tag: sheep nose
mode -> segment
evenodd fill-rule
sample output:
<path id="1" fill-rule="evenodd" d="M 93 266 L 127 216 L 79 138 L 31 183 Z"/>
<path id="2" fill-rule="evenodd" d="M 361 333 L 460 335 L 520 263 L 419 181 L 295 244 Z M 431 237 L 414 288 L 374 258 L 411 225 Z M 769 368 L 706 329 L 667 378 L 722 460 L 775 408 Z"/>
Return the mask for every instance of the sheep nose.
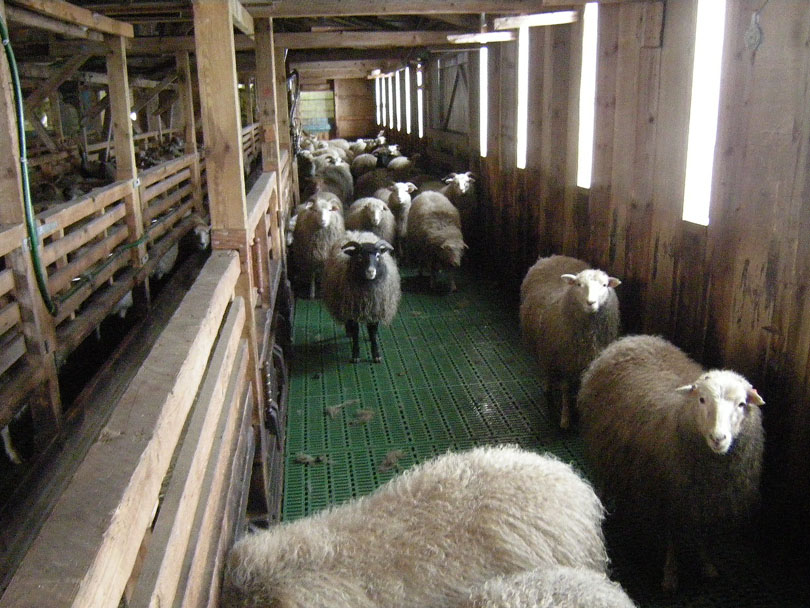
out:
<path id="1" fill-rule="evenodd" d="M 368 267 L 366 270 L 365 274 L 367 279 L 369 280 L 373 280 L 376 276 L 376 268 L 372 267 Z"/>
<path id="2" fill-rule="evenodd" d="M 726 440 L 727 436 L 726 434 L 722 433 L 712 433 L 711 436 L 712 441 L 718 445 L 722 443 Z"/>

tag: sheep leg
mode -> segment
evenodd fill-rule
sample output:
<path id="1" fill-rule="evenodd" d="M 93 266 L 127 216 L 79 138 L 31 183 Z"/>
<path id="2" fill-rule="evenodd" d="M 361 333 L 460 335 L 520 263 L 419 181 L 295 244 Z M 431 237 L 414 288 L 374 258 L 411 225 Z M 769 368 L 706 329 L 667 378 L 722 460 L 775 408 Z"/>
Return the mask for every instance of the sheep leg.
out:
<path id="1" fill-rule="evenodd" d="M 381 356 L 379 350 L 378 339 L 377 339 L 379 323 L 368 323 L 367 325 L 371 347 L 372 358 L 374 363 L 381 363 Z"/>
<path id="2" fill-rule="evenodd" d="M 564 380 L 561 381 L 559 386 L 560 396 L 560 428 L 566 430 L 570 428 L 571 422 L 569 389 L 568 382 Z"/>
<path id="3" fill-rule="evenodd" d="M 4 450 L 9 459 L 13 464 L 18 465 L 22 464 L 22 460 L 18 453 L 14 447 L 11 439 L 9 427 L 5 426 L 0 433 L 2 435 L 2 439 Z"/>
<path id="4" fill-rule="evenodd" d="M 360 361 L 359 348 L 359 323 L 353 319 L 346 322 L 346 330 L 352 341 L 352 352 L 351 363 L 357 363 Z"/>
<path id="5" fill-rule="evenodd" d="M 670 536 L 667 542 L 666 556 L 665 560 L 662 584 L 662 588 L 665 592 L 674 593 L 677 589 L 678 584 L 677 565 L 677 553 L 674 542 Z"/>
<path id="6" fill-rule="evenodd" d="M 705 546 L 701 543 L 699 550 L 699 555 L 701 562 L 702 573 L 705 578 L 717 578 L 720 574 L 712 561 Z"/>
<path id="7" fill-rule="evenodd" d="M 311 276 L 309 288 L 309 299 L 315 299 L 316 295 L 316 281 L 314 272 Z"/>

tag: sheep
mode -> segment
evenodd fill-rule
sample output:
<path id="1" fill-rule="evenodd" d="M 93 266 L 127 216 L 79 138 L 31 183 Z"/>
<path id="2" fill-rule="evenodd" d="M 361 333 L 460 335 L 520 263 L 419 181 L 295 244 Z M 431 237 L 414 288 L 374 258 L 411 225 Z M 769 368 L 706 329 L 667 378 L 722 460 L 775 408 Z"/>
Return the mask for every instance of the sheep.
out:
<path id="1" fill-rule="evenodd" d="M 396 233 L 398 246 L 401 246 L 407 237 L 407 224 L 412 202 L 411 193 L 416 190 L 416 186 L 410 182 L 394 182 L 387 188 L 381 188 L 374 193 L 374 196 L 384 201 L 392 211 L 396 220 Z"/>
<path id="2" fill-rule="evenodd" d="M 610 581 L 604 573 L 589 569 L 560 566 L 552 566 L 494 578 L 475 588 L 471 593 L 469 599 L 457 608 L 634 608 L 635 604 L 619 584 Z"/>
<path id="3" fill-rule="evenodd" d="M 124 295 L 114 306 L 110 314 L 116 314 L 121 320 L 125 319 L 129 309 L 133 307 L 134 303 L 133 294 L 132 290 L 128 290 Z"/>
<path id="4" fill-rule="evenodd" d="M 351 172 L 356 180 L 366 173 L 373 170 L 377 167 L 378 161 L 377 157 L 368 153 L 362 153 L 354 158 L 351 163 Z"/>
<path id="5" fill-rule="evenodd" d="M 337 165 L 329 165 L 321 169 L 317 170 L 315 176 L 306 180 L 302 187 L 301 198 L 305 200 L 309 198 L 313 195 L 322 192 L 330 192 L 336 195 L 340 199 L 342 206 L 354 199 L 354 192 L 353 179 L 350 171 L 348 165 L 343 164 Z"/>
<path id="6" fill-rule="evenodd" d="M 307 202 L 303 211 L 298 215 L 294 230 L 294 236 L 289 252 L 290 262 L 298 278 L 306 280 L 309 287 L 309 297 L 314 299 L 316 291 L 316 282 L 321 273 L 333 243 L 343 235 L 345 228 L 340 206 L 327 198 L 319 196 Z"/>
<path id="7" fill-rule="evenodd" d="M 171 246 L 160 258 L 155 266 L 151 271 L 150 276 L 157 280 L 161 280 L 166 275 L 170 272 L 177 260 L 179 247 L 176 240 Z"/>
<path id="8" fill-rule="evenodd" d="M 373 362 L 379 363 L 381 359 L 377 338 L 379 324 L 389 325 L 396 314 L 401 296 L 400 277 L 397 265 L 390 253 L 394 249 L 389 243 L 370 232 L 347 231 L 342 239 L 335 244 L 325 264 L 323 278 L 323 298 L 326 308 L 337 321 L 345 324 L 346 330 L 352 341 L 352 363 L 359 363 L 359 326 L 361 322 L 367 325 Z"/>
<path id="9" fill-rule="evenodd" d="M 345 226 L 347 230 L 366 230 L 375 234 L 380 238 L 389 242 L 393 242 L 396 235 L 396 221 L 394 215 L 385 202 L 377 198 L 371 197 L 364 197 L 352 203 L 345 216 Z"/>
<path id="10" fill-rule="evenodd" d="M 477 206 L 477 194 L 474 187 L 475 178 L 470 171 L 463 173 L 450 173 L 439 182 L 434 180 L 423 183 L 417 191 L 417 195 L 426 191 L 436 191 L 446 196 L 460 212 L 462 223 L 462 228 L 466 231 L 474 226 L 473 215 Z"/>
<path id="11" fill-rule="evenodd" d="M 760 407 L 765 402 L 746 379 L 731 370 L 705 370 L 674 345 L 657 336 L 626 336 L 607 347 L 584 372 L 577 403 L 586 451 L 603 493 L 616 501 L 616 511 L 654 536 L 660 533 L 667 546 L 662 585 L 667 592 L 677 589 L 677 553 L 686 546 L 698 547 L 705 576 L 718 575 L 705 550 L 705 543 L 714 532 L 743 523 L 758 504 L 764 440 Z"/>
<path id="12" fill-rule="evenodd" d="M 562 565 L 605 572 L 607 559 L 601 529 L 604 509 L 591 487 L 570 466 L 551 457 L 508 446 L 492 446 L 441 455 L 401 473 L 369 495 L 299 520 L 239 539 L 228 555 L 222 601 L 223 608 L 270 606 L 278 608 L 400 608 L 407 606 L 434 608 L 457 605 L 468 597 L 470 588 L 496 576 L 511 574 L 535 567 Z"/>
<path id="13" fill-rule="evenodd" d="M 467 247 L 463 239 L 458 211 L 446 197 L 436 192 L 424 192 L 413 199 L 408 217 L 407 232 L 408 255 L 420 269 L 427 267 L 430 273 L 430 287 L 435 288 L 439 270 L 460 266 L 463 252 Z M 450 275 L 450 291 L 456 291 L 455 280 Z"/>
<path id="14" fill-rule="evenodd" d="M 565 430 L 571 426 L 571 402 L 576 394 L 580 375 L 597 354 L 618 336 L 620 320 L 619 303 L 614 289 L 622 282 L 600 270 L 590 268 L 586 262 L 566 256 L 554 255 L 549 257 L 541 257 L 528 271 L 521 285 L 520 323 L 523 339 L 533 352 L 541 370 L 547 377 L 550 403 L 559 411 L 559 426 Z"/>
<path id="15" fill-rule="evenodd" d="M 376 168 L 372 170 L 364 173 L 355 180 L 355 197 L 360 198 L 367 196 L 372 196 L 379 189 L 388 187 L 393 181 L 392 172 L 383 168 Z"/>

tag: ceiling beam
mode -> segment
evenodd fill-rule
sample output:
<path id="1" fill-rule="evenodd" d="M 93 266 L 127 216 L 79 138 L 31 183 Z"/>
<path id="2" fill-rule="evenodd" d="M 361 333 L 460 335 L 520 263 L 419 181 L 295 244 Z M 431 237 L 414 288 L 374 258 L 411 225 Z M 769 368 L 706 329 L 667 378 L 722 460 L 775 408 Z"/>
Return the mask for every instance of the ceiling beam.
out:
<path id="1" fill-rule="evenodd" d="M 58 69 L 35 91 L 28 95 L 25 99 L 25 104 L 29 110 L 35 110 L 42 102 L 56 91 L 58 87 L 76 73 L 81 66 L 90 58 L 90 55 L 77 55 L 70 58 Z"/>
<path id="2" fill-rule="evenodd" d="M 24 77 L 31 79 L 46 79 L 51 78 L 59 66 L 49 66 L 37 64 L 21 63 L 18 66 L 20 74 Z M 108 78 L 106 73 L 79 71 L 68 78 L 68 80 L 75 81 L 90 85 L 108 86 Z M 129 83 L 132 88 L 152 88 L 160 85 L 160 82 L 144 78 L 136 77 L 129 79 Z"/>
<path id="3" fill-rule="evenodd" d="M 243 0 L 245 6 L 254 17 L 269 17 L 273 18 L 292 17 L 331 17 L 369 15 L 418 15 L 481 13 L 512 14 L 539 12 L 548 6 L 546 0 L 456 0 L 449 2 L 430 0 L 343 0 L 339 2 L 332 0 L 276 0 L 271 2 L 267 0 Z"/>
<path id="4" fill-rule="evenodd" d="M 43 15 L 10 5 L 6 7 L 7 18 L 9 22 L 13 22 L 25 26 L 48 31 L 68 36 L 74 38 L 88 39 L 103 42 L 103 34 L 92 30 Z"/>
<path id="5" fill-rule="evenodd" d="M 367 59 L 369 60 L 337 60 L 333 61 L 329 60 L 313 61 L 291 61 L 289 64 L 290 69 L 296 69 L 300 72 L 313 72 L 321 70 L 362 70 L 369 72 L 374 69 L 388 70 L 392 70 L 402 66 L 402 62 L 393 59 L 377 60 Z"/>
<path id="6" fill-rule="evenodd" d="M 447 35 L 461 34 L 465 32 L 409 31 L 338 31 L 340 32 L 296 33 L 278 33 L 274 35 L 274 41 L 276 46 L 294 49 L 329 48 L 375 48 L 398 47 L 418 47 L 444 45 L 448 43 Z"/>
<path id="7" fill-rule="evenodd" d="M 64 22 L 83 27 L 102 33 L 130 38 L 134 37 L 134 31 L 131 24 L 115 20 L 61 0 L 10 0 L 9 4 L 13 3 L 24 8 Z"/>

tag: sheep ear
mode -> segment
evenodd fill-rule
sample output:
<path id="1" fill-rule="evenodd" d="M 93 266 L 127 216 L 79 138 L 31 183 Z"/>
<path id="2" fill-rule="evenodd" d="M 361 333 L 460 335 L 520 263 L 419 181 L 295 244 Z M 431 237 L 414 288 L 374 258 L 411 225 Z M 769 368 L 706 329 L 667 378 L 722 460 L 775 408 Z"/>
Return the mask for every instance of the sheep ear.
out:
<path id="1" fill-rule="evenodd" d="M 758 393 L 756 389 L 752 387 L 748 389 L 747 394 L 747 404 L 753 404 L 759 406 L 764 405 L 764 401 Z"/>
<path id="2" fill-rule="evenodd" d="M 310 209 L 314 205 L 314 201 L 311 200 L 304 203 L 304 209 Z"/>
<path id="3" fill-rule="evenodd" d="M 341 249 L 342 252 L 350 255 L 358 251 L 360 247 L 359 243 L 354 241 L 350 241 L 342 246 Z"/>
<path id="4" fill-rule="evenodd" d="M 697 388 L 695 384 L 687 384 L 689 385 L 684 385 L 679 387 L 675 389 L 675 392 L 682 393 L 690 393 L 697 390 Z"/>
<path id="5" fill-rule="evenodd" d="M 417 186 L 411 182 L 406 182 L 406 186 L 407 190 L 409 193 L 413 192 L 417 190 Z"/>
<path id="6" fill-rule="evenodd" d="M 576 281 L 576 275 L 570 274 L 563 274 L 562 276 L 561 274 L 561 279 L 565 282 L 570 285 L 573 285 Z"/>
<path id="7" fill-rule="evenodd" d="M 379 253 L 385 253 L 390 252 L 394 250 L 393 246 L 385 240 L 379 239 L 375 244 L 375 248 L 381 252 Z"/>
<path id="8" fill-rule="evenodd" d="M 471 181 L 475 181 L 475 176 L 469 171 L 468 170 L 465 174 L 469 179 Z"/>
<path id="9" fill-rule="evenodd" d="M 609 277 L 608 281 L 608 285 L 610 288 L 614 288 L 619 286 L 621 284 L 621 280 L 617 278 L 613 277 Z"/>

